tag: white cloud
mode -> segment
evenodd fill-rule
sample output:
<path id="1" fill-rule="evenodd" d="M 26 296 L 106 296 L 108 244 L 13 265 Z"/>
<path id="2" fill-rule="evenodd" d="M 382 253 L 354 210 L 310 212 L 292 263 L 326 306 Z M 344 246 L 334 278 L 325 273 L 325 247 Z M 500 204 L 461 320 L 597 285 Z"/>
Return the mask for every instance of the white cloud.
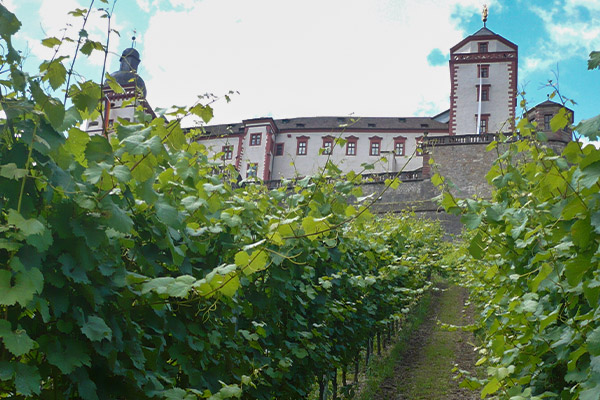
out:
<path id="1" fill-rule="evenodd" d="M 5 6 L 8 10 L 14 13 L 17 9 L 17 6 L 14 0 L 0 0 L 0 3 Z"/>
<path id="2" fill-rule="evenodd" d="M 560 1 L 555 2 L 552 7 L 529 6 L 531 10 L 542 20 L 544 27 L 548 34 L 547 39 L 537 47 L 537 51 L 525 58 L 523 73 L 527 75 L 534 72 L 546 69 L 552 64 L 571 58 L 586 58 L 591 51 L 596 50 L 600 47 L 600 0 L 568 0 L 564 2 Z"/>
<path id="3" fill-rule="evenodd" d="M 54 55 L 54 50 L 42 45 L 39 38 L 52 37 L 61 38 L 65 36 L 76 40 L 83 25 L 83 18 L 70 15 L 68 13 L 78 8 L 83 10 L 89 6 L 89 2 L 82 0 L 26 0 L 30 6 L 34 3 L 40 18 L 20 18 L 24 26 L 22 35 L 27 42 L 32 55 L 41 60 L 51 59 Z M 105 4 L 98 3 L 93 9 L 85 28 L 91 40 L 106 43 L 107 19 L 101 17 L 104 12 L 97 9 Z M 75 67 L 75 73 L 89 65 L 94 66 L 94 70 L 98 70 L 98 76 L 88 76 L 88 78 L 100 80 L 100 68 L 104 60 L 104 55 L 99 52 L 93 52 L 91 57 L 79 53 Z M 68 56 L 69 60 L 63 61 L 68 68 L 75 51 L 76 43 L 63 42 L 58 55 Z M 120 37 L 113 33 L 110 40 L 110 49 L 119 49 Z M 111 20 L 111 27 L 119 31 L 122 26 L 116 13 Z M 108 60 L 108 66 L 114 54 L 110 54 Z"/>
<path id="4" fill-rule="evenodd" d="M 186 9 L 190 9 L 194 7 L 194 5 L 198 2 L 195 0 L 169 0 L 170 4 L 175 7 L 183 6 Z"/>
<path id="5" fill-rule="evenodd" d="M 452 15 L 460 19 L 480 12 L 484 0 L 469 0 L 440 2 L 435 0 L 373 0 L 368 2 L 356 0 L 306 0 L 299 2 L 268 0 L 205 0 L 184 11 L 159 10 L 151 18 L 144 39 L 142 59 L 150 102 L 155 108 L 194 103 L 195 94 L 210 92 L 219 95 L 231 90 L 239 90 L 242 95 L 234 97 L 231 104 L 217 104 L 215 122 L 231 122 L 272 113 L 277 118 L 301 116 L 357 114 L 374 116 L 395 115 L 435 114 L 449 107 L 448 66 L 429 66 L 427 57 L 433 48 L 448 49 L 464 37 Z M 184 6 L 193 4 L 184 0 L 169 0 Z"/>
<path id="6" fill-rule="evenodd" d="M 149 12 L 150 10 L 150 0 L 136 0 L 137 5 L 145 12 Z"/>
<path id="7" fill-rule="evenodd" d="M 137 5 L 145 12 L 149 13 L 150 12 L 155 9 L 158 9 L 160 1 L 161 0 L 136 0 Z"/>

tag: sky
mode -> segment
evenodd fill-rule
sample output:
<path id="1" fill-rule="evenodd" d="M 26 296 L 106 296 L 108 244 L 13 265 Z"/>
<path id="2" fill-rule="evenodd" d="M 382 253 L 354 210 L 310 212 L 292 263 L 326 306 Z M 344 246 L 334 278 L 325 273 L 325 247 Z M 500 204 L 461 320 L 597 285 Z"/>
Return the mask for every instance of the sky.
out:
<path id="1" fill-rule="evenodd" d="M 256 117 L 286 118 L 329 115 L 348 116 L 432 116 L 448 109 L 450 89 L 448 60 L 450 47 L 482 27 L 481 10 L 485 2 L 489 9 L 488 28 L 519 46 L 518 88 L 525 91 L 529 106 L 543 102 L 552 91 L 547 85 L 549 80 L 559 84 L 562 95 L 577 102 L 573 108 L 576 122 L 600 114 L 600 70 L 587 71 L 587 59 L 591 50 L 600 50 L 600 0 L 211 0 L 107 0 L 108 4 L 95 0 L 86 29 L 92 39 L 105 42 L 108 19 L 100 16 L 112 11 L 111 28 L 119 32 L 111 34 L 107 72 L 118 70 L 118 55 L 135 40 L 134 45 L 141 54 L 139 73 L 146 83 L 149 102 L 153 108 L 190 105 L 207 92 L 215 96 L 213 123 L 233 123 Z M 25 67 L 34 74 L 41 60 L 51 57 L 54 51 L 41 45 L 41 39 L 51 36 L 61 37 L 64 32 L 75 37 L 82 24 L 81 18 L 68 17 L 68 11 L 89 7 L 91 0 L 0 0 L 24 23 L 15 41 L 26 57 Z M 79 54 L 74 69 L 79 76 L 100 81 L 104 56 L 98 53 L 88 57 Z M 64 46 L 64 54 L 73 54 L 73 47 Z M 229 104 L 224 98 L 230 91 L 234 93 Z"/>

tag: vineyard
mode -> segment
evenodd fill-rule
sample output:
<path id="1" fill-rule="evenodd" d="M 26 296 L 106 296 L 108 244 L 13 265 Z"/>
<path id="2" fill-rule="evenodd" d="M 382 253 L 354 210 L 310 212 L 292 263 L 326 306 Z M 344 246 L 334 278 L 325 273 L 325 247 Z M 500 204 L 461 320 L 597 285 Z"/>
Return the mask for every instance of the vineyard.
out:
<path id="1" fill-rule="evenodd" d="M 480 322 L 472 329 L 478 329 L 482 342 L 478 364 L 488 367 L 486 380 L 467 376 L 464 385 L 480 388 L 482 398 L 491 395 L 513 400 L 553 398 L 591 400 L 600 400 L 600 285 L 598 249 L 600 242 L 600 150 L 591 145 L 585 146 L 579 141 L 571 142 L 558 153 L 526 118 L 518 122 L 519 137 L 502 137 L 488 146 L 488 151 L 496 152 L 498 158 L 486 177 L 494 190 L 491 200 L 455 199 L 448 183 L 438 176 L 437 181 L 445 190 L 443 204 L 448 212 L 462 214 L 461 220 L 469 230 L 468 241 L 462 251 L 461 281 L 469 286 L 473 300 L 480 310 Z M 600 135 L 600 115 L 577 125 L 576 129 L 579 134 L 595 141 Z M 551 120 L 552 131 L 569 127 L 570 117 L 564 109 Z M 591 52 L 589 70 L 600 68 L 600 52 Z"/>
<path id="2" fill-rule="evenodd" d="M 361 194 L 361 173 L 344 175 L 332 163 L 321 173 L 272 190 L 238 179 L 237 172 L 190 138 L 179 124 L 184 115 L 195 115 L 208 123 L 214 110 L 206 103 L 167 112 L 152 120 L 139 108 L 137 122 L 119 121 L 110 134 L 90 136 L 80 128 L 83 121 L 98 116 L 102 93 L 99 83 L 86 79 L 70 84 L 71 73 L 60 56 L 43 62 L 35 75 L 22 69 L 22 58 L 11 42 L 20 25 L 18 18 L 0 4 L 0 103 L 3 114 L 0 124 L 0 398 L 82 399 L 143 398 L 191 399 L 202 398 L 292 399 L 354 392 L 347 375 L 356 376 L 360 362 L 401 328 L 402 321 L 432 284 L 432 275 L 452 274 L 469 289 L 480 318 L 470 329 L 478 333 L 483 374 L 474 376 L 462 370 L 463 386 L 476 387 L 482 394 L 514 400 L 550 398 L 600 400 L 600 278 L 597 266 L 600 241 L 600 150 L 572 141 L 559 155 L 525 118 L 517 126 L 520 137 L 501 137 L 487 147 L 499 155 L 487 177 L 494 190 L 491 200 L 457 199 L 450 183 L 437 174 L 433 179 L 443 191 L 441 203 L 449 213 L 460 214 L 466 229 L 464 246 L 446 243 L 441 225 L 406 214 L 375 216 L 369 210 L 378 197 Z M 106 45 L 79 35 L 82 55 L 106 51 Z M 579 125 L 578 132 L 593 139 L 599 134 L 600 118 Z M 570 124 L 564 111 L 551 120 L 554 131 Z M 42 44 L 53 49 L 67 39 L 47 38 Z M 398 179 L 388 179 L 383 190 L 391 190 L 401 184 Z M 590 70 L 600 63 L 598 53 L 591 53 Z M 55 97 L 64 89 L 65 100 Z"/>
<path id="3" fill-rule="evenodd" d="M 333 164 L 321 175 L 300 180 L 295 186 L 268 191 L 261 185 L 238 183 L 234 170 L 221 169 L 220 159 L 207 159 L 205 148 L 184 135 L 177 117 L 190 112 L 206 119 L 211 107 L 199 104 L 171 115 L 173 123 L 161 118 L 150 121 L 140 112 L 140 123 L 120 122 L 112 135 L 89 136 L 77 126 L 96 112 L 102 90 L 92 81 L 78 82 L 67 89 L 71 106 L 50 94 L 64 85 L 68 74 L 59 57 L 42 64 L 39 75 L 31 75 L 20 69 L 20 55 L 11 47 L 11 37 L 21 25 L 14 15 L 0 5 L 0 25 L 4 48 L 1 104 L 5 114 L 0 142 L 0 261 L 0 338 L 0 397 L 74 398 L 91 399 L 126 398 L 304 398 L 319 381 L 321 388 L 340 371 L 355 367 L 362 348 L 372 352 L 374 340 L 398 328 L 398 322 L 427 288 L 441 256 L 443 230 L 436 224 L 417 221 L 409 216 L 374 217 L 368 210 L 376 198 L 361 198 L 359 175 L 341 177 Z M 388 187 L 400 184 L 397 180 L 389 180 Z"/>

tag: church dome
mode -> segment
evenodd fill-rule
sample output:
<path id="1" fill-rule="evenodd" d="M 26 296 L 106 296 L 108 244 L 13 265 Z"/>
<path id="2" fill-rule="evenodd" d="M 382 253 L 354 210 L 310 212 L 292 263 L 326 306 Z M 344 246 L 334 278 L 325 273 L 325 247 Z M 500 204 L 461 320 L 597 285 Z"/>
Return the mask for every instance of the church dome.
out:
<path id="1" fill-rule="evenodd" d="M 140 62 L 140 54 L 135 48 L 127 48 L 122 53 L 120 60 L 120 66 L 119 70 L 109 74 L 123 87 L 135 84 L 145 99 L 147 92 L 144 80 L 136 73 Z"/>

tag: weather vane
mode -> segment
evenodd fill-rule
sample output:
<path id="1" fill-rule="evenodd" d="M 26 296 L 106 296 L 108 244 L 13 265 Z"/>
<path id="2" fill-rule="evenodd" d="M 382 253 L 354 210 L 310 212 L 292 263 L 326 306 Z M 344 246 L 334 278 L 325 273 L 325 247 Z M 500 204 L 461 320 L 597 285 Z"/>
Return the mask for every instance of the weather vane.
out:
<path id="1" fill-rule="evenodd" d="M 131 47 L 134 48 L 135 46 L 136 37 L 137 31 L 138 30 L 134 29 L 132 39 L 132 43 Z"/>
<path id="2" fill-rule="evenodd" d="M 484 27 L 486 27 L 486 24 L 488 16 L 488 9 L 487 4 L 484 4 L 482 14 L 482 19 Z"/>

